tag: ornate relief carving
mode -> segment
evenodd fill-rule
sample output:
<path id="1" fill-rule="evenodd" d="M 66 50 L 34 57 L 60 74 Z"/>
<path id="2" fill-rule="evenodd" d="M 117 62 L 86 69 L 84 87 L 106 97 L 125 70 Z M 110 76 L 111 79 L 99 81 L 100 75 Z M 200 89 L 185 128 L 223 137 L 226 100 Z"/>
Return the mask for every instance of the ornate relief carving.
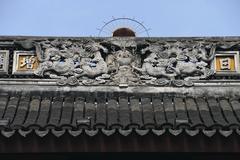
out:
<path id="1" fill-rule="evenodd" d="M 193 84 L 191 80 L 205 79 L 214 74 L 214 71 L 210 69 L 209 62 L 214 58 L 214 54 L 216 47 L 211 44 L 205 47 L 202 43 L 189 43 L 185 44 L 180 42 L 164 42 L 146 43 L 144 44 L 135 42 L 134 39 L 111 39 L 105 41 L 99 42 L 91 40 L 90 41 L 74 42 L 67 40 L 57 40 L 40 42 L 35 44 L 37 54 L 40 65 L 34 73 L 35 74 L 41 77 L 47 76 L 59 80 L 57 81 L 59 85 L 76 85 L 80 84 L 85 85 L 96 85 L 100 84 L 119 85 L 142 85 L 146 84 L 162 86 L 172 84 L 176 86 L 188 86 Z"/>
<path id="2" fill-rule="evenodd" d="M 148 51 L 148 56 L 144 59 L 143 63 L 142 68 L 133 67 L 135 70 L 140 72 L 145 77 L 147 76 L 148 81 L 152 84 L 157 80 L 156 86 L 159 83 L 160 85 L 167 84 L 172 81 L 174 85 L 179 86 L 185 85 L 187 86 L 194 83 L 190 82 L 183 82 L 186 81 L 197 80 L 201 79 L 205 79 L 214 74 L 214 71 L 210 69 L 208 63 L 214 58 L 214 54 L 216 47 L 212 46 L 209 53 L 207 53 L 206 49 L 199 45 L 199 47 L 194 46 L 196 45 L 186 47 L 186 46 L 178 42 L 171 44 L 168 43 L 164 44 L 158 44 L 152 45 L 142 50 L 142 54 L 147 54 Z M 179 78 L 185 81 L 179 80 L 175 80 Z M 160 84 L 159 82 L 159 78 L 161 79 Z"/>
<path id="3" fill-rule="evenodd" d="M 39 68 L 33 73 L 41 77 L 45 76 L 49 76 L 50 78 L 59 79 L 57 84 L 63 85 L 68 84 L 73 85 L 77 85 L 80 77 L 85 77 L 85 80 L 82 80 L 82 83 L 89 83 L 86 81 L 94 79 L 100 83 L 103 83 L 105 77 L 100 77 L 104 74 L 108 74 L 108 69 L 107 65 L 102 56 L 102 52 L 107 54 L 108 50 L 99 44 L 94 42 L 89 42 L 85 45 L 78 43 L 74 43 L 74 44 L 70 41 L 62 41 L 56 40 L 51 42 L 35 43 L 38 59 L 39 57 L 40 64 Z"/>
<path id="4" fill-rule="evenodd" d="M 239 42 L 232 41 L 228 42 L 222 41 L 198 40 L 188 39 L 180 40 L 146 39 L 124 38 L 107 38 L 105 39 L 83 38 L 81 39 L 59 39 L 29 40 L 15 41 L 14 44 L 26 50 L 21 52 L 15 51 L 13 74 L 33 74 L 39 77 L 45 78 L 56 79 L 57 85 L 118 85 L 122 87 L 126 87 L 130 85 L 135 85 L 174 86 L 193 86 L 195 80 L 205 80 L 214 75 L 217 70 L 213 65 L 219 62 L 219 65 L 224 72 L 230 70 L 238 71 L 238 62 L 234 61 L 235 67 L 228 64 L 234 62 L 231 58 L 238 59 L 238 54 L 222 57 L 215 53 L 217 49 L 224 50 L 235 49 L 240 47 Z"/>

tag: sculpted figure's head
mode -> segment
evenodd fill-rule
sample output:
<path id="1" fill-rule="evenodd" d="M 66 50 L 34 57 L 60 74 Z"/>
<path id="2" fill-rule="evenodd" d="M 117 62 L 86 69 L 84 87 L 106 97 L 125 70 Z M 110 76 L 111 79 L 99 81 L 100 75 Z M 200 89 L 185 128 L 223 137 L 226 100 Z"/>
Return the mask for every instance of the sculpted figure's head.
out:
<path id="1" fill-rule="evenodd" d="M 117 52 L 116 51 L 117 57 L 117 61 L 121 67 L 121 65 L 130 65 L 132 61 L 132 57 L 133 57 L 131 53 L 129 51 L 125 50 L 121 50 Z"/>

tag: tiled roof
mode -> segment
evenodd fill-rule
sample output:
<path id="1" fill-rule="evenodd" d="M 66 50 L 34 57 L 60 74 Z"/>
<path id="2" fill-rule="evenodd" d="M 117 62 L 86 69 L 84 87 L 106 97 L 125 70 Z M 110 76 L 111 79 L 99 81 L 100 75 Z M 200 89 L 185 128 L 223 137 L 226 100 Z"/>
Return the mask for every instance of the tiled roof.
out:
<path id="1" fill-rule="evenodd" d="M 240 135 L 240 102 L 238 98 L 231 99 L 218 97 L 219 98 L 207 97 L 190 97 L 164 94 L 147 96 L 130 96 L 126 97 L 122 96 L 111 96 L 113 97 L 99 96 L 95 97 L 94 95 L 83 96 L 79 95 L 73 96 L 50 96 L 46 94 L 26 96 L 23 94 L 2 94 L 0 101 L 0 126 L 1 134 L 7 137 L 11 136 L 17 132 L 23 136 L 27 136 L 29 133 L 34 132 L 41 137 L 43 137 L 51 132 L 58 137 L 66 133 L 75 136 L 82 134 L 93 136 L 101 132 L 108 136 L 118 132 L 125 137 L 133 131 L 142 136 L 151 132 L 159 136 L 163 134 L 170 133 L 173 135 L 186 134 L 193 136 L 202 133 L 209 137 L 218 132 L 226 137 L 235 132 Z"/>
<path id="2" fill-rule="evenodd" d="M 108 136 L 118 134 L 125 136 L 135 133 L 141 136 L 153 134 L 159 136 L 166 134 L 176 135 L 185 134 L 192 136 L 203 134 L 210 137 L 217 133 L 226 136 L 240 134 L 240 74 L 239 63 L 240 37 L 192 37 L 186 38 L 182 37 L 176 38 L 121 38 L 61 37 L 18 37 L 0 36 L 1 63 L 0 70 L 0 131 L 3 136 L 8 137 L 15 135 L 29 136 L 34 133 L 41 137 L 51 134 L 57 137 L 67 134 L 74 136 L 85 135 L 92 136 L 104 134 Z M 223 66 L 218 68 L 218 61 Z"/>

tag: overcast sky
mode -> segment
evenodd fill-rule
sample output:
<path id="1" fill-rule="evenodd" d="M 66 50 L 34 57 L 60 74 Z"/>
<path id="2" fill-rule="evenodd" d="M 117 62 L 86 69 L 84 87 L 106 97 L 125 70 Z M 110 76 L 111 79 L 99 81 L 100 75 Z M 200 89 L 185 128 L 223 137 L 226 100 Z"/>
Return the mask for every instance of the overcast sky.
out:
<path id="1" fill-rule="evenodd" d="M 147 28 L 152 28 L 149 32 L 150 36 L 157 37 L 164 37 L 168 36 L 172 37 L 177 36 L 240 36 L 240 0 L 0 0 L 0 35 L 22 35 L 45 36 L 98 36 L 98 30 L 96 30 L 105 24 L 103 23 L 112 19 L 112 17 L 127 17 L 134 18 L 144 23 Z"/>

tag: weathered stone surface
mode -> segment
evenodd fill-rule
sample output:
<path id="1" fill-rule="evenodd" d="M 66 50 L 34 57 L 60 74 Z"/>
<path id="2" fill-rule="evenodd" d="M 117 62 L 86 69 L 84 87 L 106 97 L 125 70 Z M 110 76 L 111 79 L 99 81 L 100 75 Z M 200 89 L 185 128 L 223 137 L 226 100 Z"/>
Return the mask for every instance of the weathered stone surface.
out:
<path id="1" fill-rule="evenodd" d="M 240 37 L 204 38 L 71 38 L 49 37 L 0 37 L 0 44 L 9 44 L 14 48 L 36 52 L 39 63 L 38 67 L 34 72 L 34 76 L 43 79 L 53 79 L 58 85 L 63 86 L 67 85 L 71 86 L 82 85 L 102 85 L 126 87 L 131 86 L 140 86 L 144 85 L 153 86 L 164 86 L 189 87 L 194 85 L 194 81 L 213 79 L 215 72 L 211 66 L 216 51 L 229 50 L 236 50 L 240 49 Z"/>

